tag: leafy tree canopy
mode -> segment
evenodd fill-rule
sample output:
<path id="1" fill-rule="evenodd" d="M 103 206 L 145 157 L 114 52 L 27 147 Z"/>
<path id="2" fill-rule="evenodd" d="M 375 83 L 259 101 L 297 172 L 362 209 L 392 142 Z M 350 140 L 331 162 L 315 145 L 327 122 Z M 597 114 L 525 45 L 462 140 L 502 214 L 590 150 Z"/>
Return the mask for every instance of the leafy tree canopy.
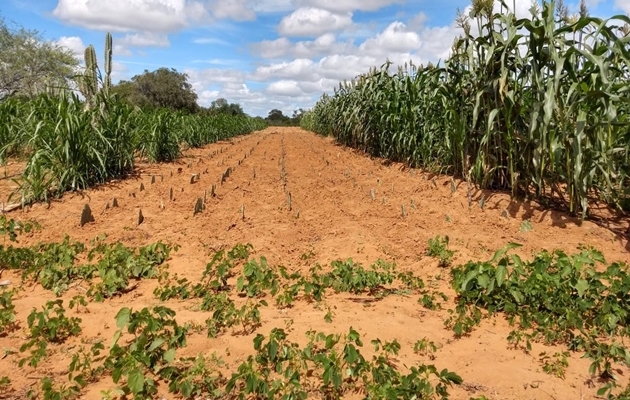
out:
<path id="1" fill-rule="evenodd" d="M 7 25 L 4 19 L 0 17 L 0 101 L 13 96 L 33 97 L 42 92 L 63 90 L 74 87 L 73 78 L 76 74 L 79 63 L 71 51 L 65 47 L 53 42 L 44 40 L 38 30 L 28 30 L 22 27 L 11 27 Z"/>
<path id="2" fill-rule="evenodd" d="M 266 120 L 270 125 L 275 126 L 299 126 L 305 111 L 303 109 L 299 109 L 294 111 L 292 117 L 285 116 L 281 110 L 277 109 L 272 109 L 269 113 Z"/>
<path id="3" fill-rule="evenodd" d="M 240 115 L 245 115 L 245 114 L 240 104 L 236 103 L 230 103 L 224 98 L 219 98 L 216 100 L 214 100 L 208 110 L 212 114 L 222 114 L 235 115 L 233 116 Z"/>
<path id="4" fill-rule="evenodd" d="M 193 90 L 192 86 L 188 81 L 188 75 L 177 71 L 174 69 L 160 68 L 152 72 L 145 70 L 142 74 L 134 76 L 130 81 L 121 81 L 111 89 L 112 91 L 136 106 L 156 108 L 166 108 L 174 110 L 186 110 L 190 112 L 196 112 L 200 109 L 197 103 L 197 95 Z"/>

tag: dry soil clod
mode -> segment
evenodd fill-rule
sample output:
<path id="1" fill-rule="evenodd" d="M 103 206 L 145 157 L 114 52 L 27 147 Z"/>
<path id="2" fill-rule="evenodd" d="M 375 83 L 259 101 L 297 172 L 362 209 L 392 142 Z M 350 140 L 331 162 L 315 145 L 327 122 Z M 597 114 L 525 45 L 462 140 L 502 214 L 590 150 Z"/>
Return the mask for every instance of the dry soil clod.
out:
<path id="1" fill-rule="evenodd" d="M 143 210 L 139 209 L 138 220 L 138 224 L 137 224 L 138 226 L 142 224 L 144 221 L 144 217 L 142 213 L 142 211 Z"/>
<path id="2" fill-rule="evenodd" d="M 194 207 L 194 210 L 193 215 L 195 215 L 202 212 L 204 208 L 203 201 L 203 199 L 202 198 L 198 198 L 196 203 Z"/>
<path id="3" fill-rule="evenodd" d="M 86 224 L 90 222 L 94 222 L 95 220 L 93 216 L 90 208 L 88 204 L 85 204 L 85 205 L 82 211 L 80 223 L 80 226 L 84 226 Z"/>

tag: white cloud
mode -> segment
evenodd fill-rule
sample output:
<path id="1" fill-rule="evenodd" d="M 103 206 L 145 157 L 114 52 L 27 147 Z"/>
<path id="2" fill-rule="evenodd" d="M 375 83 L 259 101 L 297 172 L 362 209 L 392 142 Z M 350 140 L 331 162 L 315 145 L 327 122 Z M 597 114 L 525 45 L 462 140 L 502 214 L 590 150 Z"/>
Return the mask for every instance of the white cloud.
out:
<path id="1" fill-rule="evenodd" d="M 252 7 L 254 11 L 259 12 L 264 12 L 268 13 L 277 12 L 287 12 L 292 10 L 295 8 L 293 0 L 258 0 L 254 2 Z"/>
<path id="2" fill-rule="evenodd" d="M 170 42 L 166 34 L 147 32 L 143 32 L 139 33 L 126 34 L 123 38 L 113 38 L 113 54 L 117 56 L 123 56 L 125 57 L 134 55 L 131 48 L 160 47 L 164 48 L 170 46 Z M 142 54 L 139 50 L 137 54 Z"/>
<path id="3" fill-rule="evenodd" d="M 346 12 L 358 10 L 365 11 L 375 11 L 386 6 L 397 3 L 403 3 L 403 0 L 297 0 L 296 3 L 300 6 L 309 6 L 336 12 Z"/>
<path id="4" fill-rule="evenodd" d="M 188 25 L 189 20 L 198 20 L 207 15 L 202 5 L 198 1 L 175 0 L 59 0 L 52 14 L 65 23 L 81 26 L 90 29 L 118 32 L 133 31 L 171 32 L 180 30 Z"/>
<path id="5" fill-rule="evenodd" d="M 112 61 L 112 73 L 111 75 L 113 80 L 115 81 L 128 78 L 127 73 L 127 66 L 124 64 L 116 61 Z"/>
<path id="6" fill-rule="evenodd" d="M 623 11 L 624 13 L 629 14 L 630 14 L 630 0 L 615 0 L 614 5 L 615 3 L 615 7 Z"/>
<path id="7" fill-rule="evenodd" d="M 423 12 L 418 13 L 409 20 L 407 25 L 412 29 L 417 29 L 415 30 L 422 28 L 428 20 L 430 18 Z"/>
<path id="8" fill-rule="evenodd" d="M 167 35 L 158 33 L 146 32 L 139 33 L 127 34 L 123 37 L 115 40 L 116 44 L 123 47 L 170 47 L 170 42 Z"/>
<path id="9" fill-rule="evenodd" d="M 240 84 L 245 83 L 245 75 L 243 72 L 236 70 L 231 70 L 215 68 L 202 69 L 204 70 L 194 69 L 187 69 L 183 71 L 189 76 L 189 81 L 198 92 L 205 90 L 208 85 L 215 84 Z"/>
<path id="10" fill-rule="evenodd" d="M 213 44 L 225 46 L 229 46 L 230 44 L 229 42 L 216 38 L 195 38 L 197 39 L 193 39 L 193 43 L 198 44 Z"/>
<path id="11" fill-rule="evenodd" d="M 309 8 L 299 8 L 291 14 L 283 18 L 278 26 L 278 32 L 284 36 L 319 36 L 325 33 L 341 30 L 352 25 L 352 13 L 346 13 L 337 14 L 326 10 L 308 7 Z"/>
<path id="12" fill-rule="evenodd" d="M 422 40 L 416 32 L 409 31 L 404 23 L 400 22 L 393 22 L 382 32 L 376 35 L 376 37 L 368 39 L 360 45 L 359 49 L 370 54 L 386 55 L 393 53 L 404 53 L 419 49 L 422 44 Z"/>
<path id="13" fill-rule="evenodd" d="M 293 78 L 308 79 L 312 73 L 315 62 L 310 59 L 297 59 L 291 62 L 285 62 L 277 64 L 273 64 L 259 67 L 250 77 L 252 80 L 263 81 L 267 81 L 271 79 L 288 78 Z"/>
<path id="14" fill-rule="evenodd" d="M 117 44 L 115 40 L 114 39 L 113 46 L 113 54 L 116 56 L 128 57 L 133 56 L 133 52 L 127 47 Z"/>
<path id="15" fill-rule="evenodd" d="M 72 51 L 76 58 L 80 58 L 83 56 L 86 46 L 83 42 L 81 38 L 77 36 L 65 37 L 67 36 L 63 36 L 56 41 L 56 43 L 61 46 L 65 47 Z"/>
<path id="16" fill-rule="evenodd" d="M 284 37 L 273 40 L 266 40 L 257 43 L 253 43 L 251 46 L 252 51 L 256 54 L 263 58 L 271 59 L 276 58 L 280 58 L 291 54 L 294 44 L 288 39 Z"/>
<path id="17" fill-rule="evenodd" d="M 303 95 L 303 91 L 299 86 L 298 82 L 293 80 L 283 80 L 270 83 L 267 88 L 267 92 L 274 95 L 287 96 L 293 97 Z"/>
<path id="18" fill-rule="evenodd" d="M 275 40 L 267 40 L 257 43 L 251 45 L 252 52 L 264 58 L 270 59 L 287 57 L 304 58 L 311 58 L 338 53 L 343 53 L 353 46 L 351 42 L 344 43 L 336 41 L 335 35 L 331 33 L 327 33 L 312 41 L 304 41 L 292 42 L 286 38 L 279 38 Z"/>
<path id="19" fill-rule="evenodd" d="M 238 21 L 250 21 L 256 19 L 256 13 L 249 6 L 250 0 L 216 0 L 210 3 L 210 8 L 214 17 L 218 19 L 224 19 L 229 18 Z"/>
<path id="20" fill-rule="evenodd" d="M 200 25 L 222 19 L 230 19 L 238 21 L 247 21 L 256 19 L 256 6 L 260 4 L 263 8 L 272 10 L 279 6 L 273 3 L 282 3 L 288 1 L 256 0 L 125 0 L 58 0 L 57 7 L 53 10 L 52 15 L 65 23 L 90 29 L 115 32 L 131 32 L 138 31 L 164 33 L 178 32 L 187 27 Z"/>

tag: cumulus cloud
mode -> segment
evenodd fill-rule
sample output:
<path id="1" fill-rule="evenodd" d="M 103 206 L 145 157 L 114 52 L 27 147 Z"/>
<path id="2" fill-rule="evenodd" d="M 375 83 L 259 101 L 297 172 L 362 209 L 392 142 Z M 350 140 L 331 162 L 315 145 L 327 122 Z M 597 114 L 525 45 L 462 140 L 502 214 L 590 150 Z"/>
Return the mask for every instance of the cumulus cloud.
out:
<path id="1" fill-rule="evenodd" d="M 113 53 L 117 56 L 132 56 L 133 54 L 132 48 L 160 47 L 164 48 L 170 46 L 170 42 L 166 34 L 147 32 L 141 32 L 139 33 L 126 34 L 125 36 L 113 39 Z M 143 53 L 138 50 L 139 55 Z"/>
<path id="2" fill-rule="evenodd" d="M 124 47 L 170 47 L 170 42 L 167 35 L 158 33 L 146 32 L 140 33 L 128 34 L 123 37 L 116 40 L 117 44 Z"/>
<path id="3" fill-rule="evenodd" d="M 292 10 L 295 8 L 293 0 L 258 0 L 253 3 L 252 9 L 257 12 L 287 12 Z"/>
<path id="4" fill-rule="evenodd" d="M 307 36 L 314 37 L 319 36 L 325 33 L 337 31 L 348 27 L 352 25 L 352 13 L 333 13 L 327 10 L 309 7 L 298 9 L 291 14 L 283 18 L 278 26 L 278 32 L 284 36 Z"/>
<path id="5" fill-rule="evenodd" d="M 335 12 L 349 12 L 358 10 L 363 11 L 375 11 L 381 8 L 397 3 L 403 3 L 403 0 L 297 0 L 296 3 L 301 6 L 309 6 L 332 11 Z"/>
<path id="6" fill-rule="evenodd" d="M 83 56 L 86 46 L 81 38 L 77 36 L 65 37 L 67 36 L 63 36 L 55 42 L 60 46 L 62 46 L 72 51 L 76 58 L 80 58 Z"/>
<path id="7" fill-rule="evenodd" d="M 335 53 L 342 53 L 348 50 L 352 46 L 352 42 L 337 42 L 335 35 L 331 33 L 327 33 L 311 41 L 299 41 L 295 43 L 284 37 L 273 40 L 267 40 L 257 43 L 255 43 L 250 46 L 253 54 L 269 59 L 288 57 L 303 58 L 314 58 Z"/>
<path id="8" fill-rule="evenodd" d="M 127 66 L 124 64 L 120 62 L 114 61 L 112 61 L 112 78 L 115 80 L 127 79 L 128 77 L 127 71 Z"/>
<path id="9" fill-rule="evenodd" d="M 225 46 L 229 46 L 230 44 L 229 42 L 216 38 L 197 38 L 193 40 L 193 43 L 198 44 L 213 44 Z"/>
<path id="10" fill-rule="evenodd" d="M 360 50 L 368 52 L 370 54 L 381 54 L 404 53 L 419 49 L 423 42 L 418 33 L 408 30 L 405 24 L 397 21 L 392 23 L 382 32 L 378 34 L 373 38 L 368 39 L 360 45 Z"/>
<path id="11" fill-rule="evenodd" d="M 630 0 L 615 0 L 615 7 L 623 11 L 624 13 L 629 14 L 630 14 Z"/>
<path id="12" fill-rule="evenodd" d="M 303 93 L 302 89 L 299 86 L 298 82 L 293 80 L 281 80 L 274 82 L 270 83 L 267 88 L 267 92 L 274 95 L 287 96 L 293 97 L 302 95 Z"/>
<path id="13" fill-rule="evenodd" d="M 178 31 L 187 26 L 190 20 L 196 20 L 207 14 L 202 4 L 196 1 L 176 0 L 59 0 L 52 14 L 65 23 L 84 27 L 90 29 L 110 31 L 114 32 L 137 31 L 170 32 Z"/>
<path id="14" fill-rule="evenodd" d="M 223 19 L 229 19 L 237 21 L 248 21 L 256 19 L 256 10 L 276 11 L 280 8 L 286 8 L 283 4 L 291 0 L 136 0 L 58 0 L 57 7 L 53 10 L 52 15 L 67 24 L 75 25 L 90 29 L 115 32 L 149 31 L 163 33 L 171 33 L 180 31 L 184 28 Z"/>
<path id="15" fill-rule="evenodd" d="M 313 68 L 316 63 L 310 59 L 297 59 L 291 62 L 286 62 L 258 67 L 250 77 L 250 79 L 260 81 L 267 81 L 271 79 L 288 78 L 293 78 L 308 79 L 309 75 L 313 72 Z"/>
<path id="16" fill-rule="evenodd" d="M 420 12 L 414 16 L 409 20 L 407 25 L 412 29 L 419 29 L 425 26 L 425 24 L 428 20 L 429 18 L 426 13 L 422 12 Z"/>
<path id="17" fill-rule="evenodd" d="M 284 57 L 291 54 L 294 44 L 287 38 L 283 37 L 273 40 L 266 40 L 257 43 L 253 43 L 250 47 L 253 53 L 263 58 L 270 59 L 279 58 Z"/>
<path id="18" fill-rule="evenodd" d="M 229 18 L 238 21 L 250 21 L 256 19 L 256 14 L 252 8 L 250 8 L 250 0 L 217 0 L 210 3 L 210 8 L 214 17 L 218 19 L 224 19 Z"/>
<path id="19" fill-rule="evenodd" d="M 239 70 L 235 70 L 214 68 L 202 69 L 204 70 L 192 69 L 187 69 L 184 71 L 189 77 L 189 81 L 197 91 L 204 90 L 206 85 L 220 83 L 234 83 L 239 84 L 245 82 L 245 74 Z"/>

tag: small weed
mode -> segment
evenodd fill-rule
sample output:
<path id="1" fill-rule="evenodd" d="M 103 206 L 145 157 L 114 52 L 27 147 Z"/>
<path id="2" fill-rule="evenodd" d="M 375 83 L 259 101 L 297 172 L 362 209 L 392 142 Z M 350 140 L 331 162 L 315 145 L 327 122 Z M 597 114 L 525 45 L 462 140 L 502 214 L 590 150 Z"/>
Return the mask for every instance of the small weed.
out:
<path id="1" fill-rule="evenodd" d="M 545 352 L 541 352 L 539 355 L 539 361 L 543 367 L 543 371 L 548 374 L 553 375 L 564 380 L 565 376 L 566 370 L 569 364 L 568 362 L 569 352 L 556 353 L 552 356 Z"/>
<path id="2" fill-rule="evenodd" d="M 438 265 L 442 267 L 446 267 L 450 265 L 455 251 L 448 249 L 449 239 L 448 235 L 442 238 L 438 235 L 433 239 L 429 239 L 428 244 L 428 249 L 426 253 L 429 256 L 434 257 L 438 259 Z"/>
<path id="3" fill-rule="evenodd" d="M 314 258 L 315 257 L 315 253 L 313 249 L 311 249 L 307 252 L 303 253 L 300 257 L 301 260 L 306 261 Z"/>
<path id="4" fill-rule="evenodd" d="M 333 321 L 334 314 L 331 308 L 329 307 L 328 306 L 328 310 L 324 317 L 325 322 L 328 323 L 332 323 Z"/>
<path id="5" fill-rule="evenodd" d="M 415 353 L 424 356 L 428 356 L 432 360 L 436 359 L 434 354 L 437 350 L 436 344 L 432 341 L 425 337 L 425 338 L 418 340 L 414 345 L 413 349 Z"/>
<path id="6" fill-rule="evenodd" d="M 76 295 L 70 300 L 69 304 L 69 308 L 72 309 L 76 307 L 76 311 L 78 312 L 80 311 L 80 307 L 84 307 L 84 312 L 89 312 L 87 308 L 88 303 L 84 297 L 84 296 L 80 295 Z"/>
<path id="7" fill-rule="evenodd" d="M 448 297 L 443 293 L 439 292 L 435 293 L 434 291 L 433 293 L 426 291 L 420 293 L 424 295 L 417 301 L 421 304 L 426 308 L 433 311 L 442 309 L 441 303 L 437 302 L 438 295 L 442 300 L 447 301 Z"/>

